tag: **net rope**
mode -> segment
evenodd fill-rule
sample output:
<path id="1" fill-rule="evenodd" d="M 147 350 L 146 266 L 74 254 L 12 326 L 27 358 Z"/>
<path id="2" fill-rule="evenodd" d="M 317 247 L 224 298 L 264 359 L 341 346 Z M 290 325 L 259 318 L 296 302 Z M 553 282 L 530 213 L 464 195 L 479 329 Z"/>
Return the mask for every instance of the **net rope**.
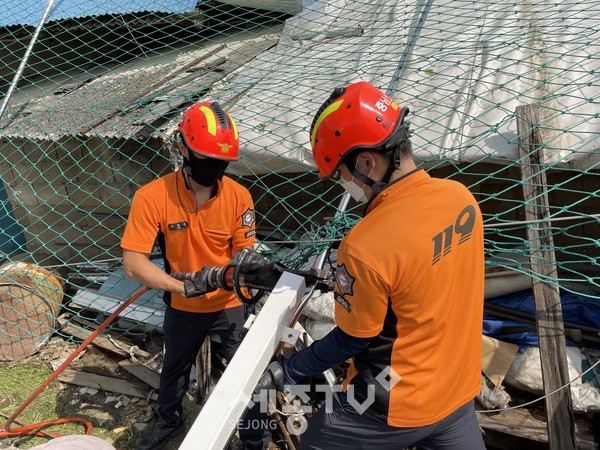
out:
<path id="1" fill-rule="evenodd" d="M 173 135 L 184 110 L 198 100 L 219 100 L 239 124 L 242 159 L 228 168 L 228 175 L 246 186 L 253 195 L 257 213 L 257 237 L 264 254 L 297 269 L 337 242 L 361 218 L 361 206 L 351 202 L 346 213 L 334 216 L 344 190 L 334 181 L 320 180 L 310 157 L 309 130 L 313 115 L 334 87 L 360 80 L 370 81 L 410 108 L 416 159 L 431 175 L 463 182 L 476 196 L 484 215 L 486 260 L 488 271 L 510 270 L 552 284 L 595 303 L 600 300 L 599 237 L 600 87 L 599 0 L 548 2 L 466 1 L 309 1 L 261 2 L 261 9 L 219 1 L 180 2 L 171 8 L 155 1 L 91 2 L 87 0 L 59 1 L 43 24 L 44 2 L 7 0 L 0 24 L 0 92 L 4 101 L 0 119 L 0 256 L 4 265 L 26 260 L 53 273 L 63 284 L 66 296 L 60 313 L 68 312 L 71 321 L 93 318 L 136 289 L 124 281 L 119 244 L 133 195 L 140 186 L 179 167 Z M 528 124 L 531 130 L 544 130 L 544 141 L 536 150 L 546 154 L 543 164 L 531 165 L 519 151 L 516 107 L 527 103 L 539 106 L 540 122 Z M 0 306 L 0 342 L 14 342 L 46 322 L 41 311 L 28 322 L 21 297 Z M 141 332 L 139 325 L 152 326 L 161 303 L 157 294 L 128 312 L 128 327 L 122 321 L 111 326 L 111 336 L 122 337 Z M 530 255 L 541 248 L 527 237 L 528 228 L 552 233 L 554 259 L 537 263 L 556 265 L 557 277 L 548 280 L 532 268 Z M 522 171 L 525 165 L 544 174 L 545 183 L 532 186 L 537 195 L 525 201 L 523 189 L 535 182 Z M 524 211 L 541 201 L 547 195 L 547 215 L 531 221 Z"/>

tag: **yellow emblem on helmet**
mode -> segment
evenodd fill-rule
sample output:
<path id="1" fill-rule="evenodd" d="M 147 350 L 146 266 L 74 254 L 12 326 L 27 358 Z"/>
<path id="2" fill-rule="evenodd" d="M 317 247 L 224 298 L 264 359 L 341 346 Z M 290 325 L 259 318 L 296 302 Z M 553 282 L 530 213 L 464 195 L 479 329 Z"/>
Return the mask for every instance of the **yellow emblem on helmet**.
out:
<path id="1" fill-rule="evenodd" d="M 232 145 L 225 143 L 218 143 L 216 144 L 220 147 L 221 153 L 229 153 L 230 149 L 231 149 Z"/>

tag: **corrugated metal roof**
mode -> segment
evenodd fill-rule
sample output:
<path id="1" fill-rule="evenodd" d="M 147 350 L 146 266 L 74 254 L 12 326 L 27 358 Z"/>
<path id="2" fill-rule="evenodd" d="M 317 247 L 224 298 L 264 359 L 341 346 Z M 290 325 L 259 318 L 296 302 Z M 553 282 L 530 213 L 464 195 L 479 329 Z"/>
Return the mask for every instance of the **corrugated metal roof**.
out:
<path id="1" fill-rule="evenodd" d="M 94 0 L 57 0 L 48 21 L 112 14 L 125 14 L 145 11 L 171 13 L 186 13 L 194 10 L 198 0 L 146 0 L 142 1 L 120 0 L 113 0 L 109 2 Z M 0 16 L 0 26 L 21 25 L 28 25 L 37 26 L 44 12 L 48 2 L 39 0 L 3 0 L 3 10 Z"/>
<path id="2" fill-rule="evenodd" d="M 184 107 L 206 94 L 213 84 L 250 61 L 258 54 L 276 44 L 281 28 L 277 27 L 260 31 L 246 32 L 233 36 L 212 39 L 208 45 L 190 47 L 171 54 L 140 59 L 111 71 L 98 74 L 88 74 L 77 81 L 69 80 L 68 85 L 57 80 L 46 82 L 45 86 L 37 86 L 37 93 L 41 87 L 45 94 L 41 96 L 29 93 L 31 87 L 15 93 L 0 123 L 0 135 L 10 138 L 19 138 L 56 140 L 66 136 L 97 136 L 109 138 L 126 138 L 133 137 L 144 140 L 154 134 L 158 137 L 162 137 L 162 130 L 175 127 L 171 122 L 177 123 Z"/>
<path id="3" fill-rule="evenodd" d="M 600 96 L 600 40 L 588 38 L 597 16 L 590 14 L 589 2 L 563 0 L 555 11 L 547 8 L 543 0 L 522 3 L 509 0 L 496 0 L 491 8 L 481 11 L 477 3 L 448 1 L 410 2 L 400 8 L 398 0 L 378 0 L 370 2 L 349 2 L 345 0 L 329 0 L 315 3 L 287 21 L 277 46 L 256 59 L 216 96 L 220 101 L 250 85 L 244 98 L 228 111 L 238 121 L 248 165 L 270 163 L 275 164 L 274 149 L 287 160 L 291 171 L 298 171 L 298 164 L 311 164 L 309 130 L 315 113 L 334 88 L 362 80 L 372 82 L 383 90 L 394 84 L 393 97 L 411 109 L 409 120 L 415 132 L 412 139 L 415 156 L 422 161 L 450 160 L 464 163 L 491 159 L 495 161 L 519 161 L 516 106 L 537 102 L 541 108 L 544 126 L 551 148 L 547 163 L 567 167 L 598 168 L 600 162 L 598 100 Z M 531 16 L 531 22 L 524 23 L 521 18 Z M 596 12 L 600 1 L 595 1 Z"/>

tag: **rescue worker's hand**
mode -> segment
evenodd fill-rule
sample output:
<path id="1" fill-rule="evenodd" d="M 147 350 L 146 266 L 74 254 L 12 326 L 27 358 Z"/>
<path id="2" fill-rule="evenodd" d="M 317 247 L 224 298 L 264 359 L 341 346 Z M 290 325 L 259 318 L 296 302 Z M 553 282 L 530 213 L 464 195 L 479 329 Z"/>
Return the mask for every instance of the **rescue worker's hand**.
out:
<path id="1" fill-rule="evenodd" d="M 263 373 L 257 384 L 256 388 L 254 389 L 254 393 L 257 394 L 264 390 L 270 390 L 275 389 L 278 391 L 283 391 L 284 387 L 284 378 L 285 380 L 284 370 L 281 364 L 277 361 L 273 361 Z"/>
<path id="2" fill-rule="evenodd" d="M 240 274 L 253 274 L 255 273 L 264 267 L 270 264 L 268 260 L 261 254 L 255 250 L 250 248 L 244 248 L 243 250 L 237 253 L 234 256 L 231 262 L 231 265 L 240 266 Z"/>
<path id="3" fill-rule="evenodd" d="M 266 290 L 270 290 L 276 285 L 281 273 L 276 270 L 273 263 L 269 261 L 262 255 L 258 252 L 252 249 L 246 249 L 236 254 L 232 260 L 231 264 L 235 266 L 239 266 L 239 272 L 243 280 L 243 285 L 253 288 Z"/>
<path id="4" fill-rule="evenodd" d="M 186 298 L 198 296 L 202 296 L 209 292 L 215 291 L 218 287 L 212 278 L 214 270 L 212 267 L 206 266 L 201 271 L 197 271 L 192 273 L 190 278 L 184 281 L 184 295 Z"/>

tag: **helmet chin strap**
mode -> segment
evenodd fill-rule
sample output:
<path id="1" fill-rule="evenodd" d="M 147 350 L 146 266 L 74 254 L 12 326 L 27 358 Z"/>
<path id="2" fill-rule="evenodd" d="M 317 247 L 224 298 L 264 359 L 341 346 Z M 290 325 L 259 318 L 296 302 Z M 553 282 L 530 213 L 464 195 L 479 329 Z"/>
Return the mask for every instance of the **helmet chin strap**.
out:
<path id="1" fill-rule="evenodd" d="M 193 190 L 193 189 L 189 181 L 189 175 L 186 168 L 185 163 L 181 168 L 182 175 L 185 183 L 186 188 L 191 191 Z"/>
<path id="2" fill-rule="evenodd" d="M 392 155 L 392 159 L 383 177 L 380 181 L 376 181 L 356 169 L 356 162 L 352 168 L 347 166 L 353 177 L 359 180 L 371 188 L 375 195 L 376 195 L 380 192 L 389 184 L 392 174 L 395 170 L 400 168 L 400 153 L 397 146 L 391 151 Z"/>
<path id="3" fill-rule="evenodd" d="M 351 173 L 353 177 L 359 180 L 368 186 L 372 188 L 377 182 L 364 174 L 357 170 L 355 166 L 353 167 L 349 167 L 347 166 Z"/>
<path id="4" fill-rule="evenodd" d="M 398 149 L 398 145 L 397 144 L 391 152 L 391 161 L 381 181 L 372 186 L 373 191 L 377 193 L 381 192 L 389 183 L 392 175 L 394 171 L 400 168 L 400 153 Z"/>
<path id="5" fill-rule="evenodd" d="M 394 171 L 400 168 L 401 162 L 401 157 L 399 149 L 400 145 L 410 137 L 410 122 L 402 122 L 388 143 L 381 149 L 383 154 L 391 153 L 391 161 L 384 175 L 380 181 L 376 181 L 358 171 L 356 168 L 356 161 L 353 168 L 348 167 L 353 176 L 361 181 L 370 187 L 376 195 L 384 189 L 389 183 L 392 175 Z"/>

